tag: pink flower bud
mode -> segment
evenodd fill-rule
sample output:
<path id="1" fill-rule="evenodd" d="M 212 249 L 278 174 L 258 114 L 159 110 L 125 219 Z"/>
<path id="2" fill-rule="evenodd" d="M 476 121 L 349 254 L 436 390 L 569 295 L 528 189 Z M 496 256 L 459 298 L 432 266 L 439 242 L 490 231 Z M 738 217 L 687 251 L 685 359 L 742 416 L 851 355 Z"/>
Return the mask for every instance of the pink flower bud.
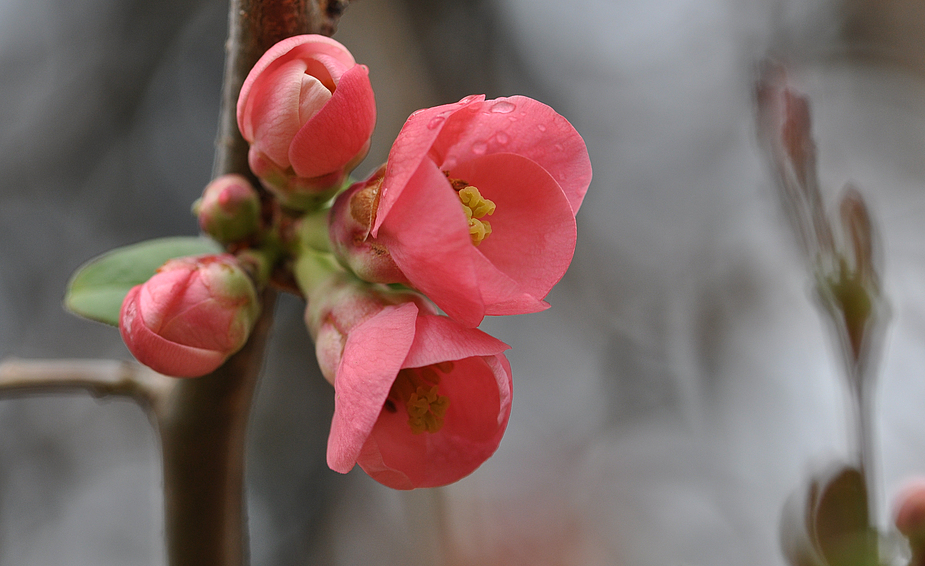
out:
<path id="1" fill-rule="evenodd" d="M 266 52 L 251 71 L 242 86 L 237 105 L 237 121 L 243 136 L 251 145 L 249 160 L 252 169 L 265 185 L 288 205 L 303 208 L 327 197 L 341 184 L 347 173 L 360 162 L 367 152 L 376 117 L 374 96 L 366 67 L 357 64 L 348 50 L 336 41 L 321 35 L 300 35 L 283 40 Z"/>
<path id="2" fill-rule="evenodd" d="M 354 184 L 336 199 L 329 214 L 329 233 L 332 250 L 341 262 L 363 280 L 372 282 L 407 283 L 407 279 L 395 263 L 386 247 L 368 235 L 374 219 L 379 200 L 379 190 L 385 168 L 383 167 L 366 181 Z"/>
<path id="3" fill-rule="evenodd" d="M 327 461 L 332 469 L 345 474 L 357 463 L 375 480 L 396 490 L 446 485 L 470 474 L 497 450 L 510 416 L 512 388 L 510 366 L 503 353 L 509 346 L 478 330 L 468 328 L 446 317 L 434 314 L 432 306 L 419 295 L 385 290 L 349 282 L 345 277 L 311 296 L 305 320 L 316 342 L 318 359 L 324 373 L 335 387 L 335 411 L 328 442 Z"/>
<path id="4" fill-rule="evenodd" d="M 377 204 L 365 228 L 357 215 L 352 215 L 353 225 L 343 211 L 354 211 L 357 196 L 356 190 L 339 196 L 331 217 L 331 243 L 344 262 L 371 281 L 386 283 L 406 282 L 429 297 L 451 317 L 469 326 L 477 326 L 485 315 L 502 315 L 535 312 L 549 307 L 543 299 L 564 274 L 574 253 L 576 238 L 575 216 L 589 185 L 592 172 L 585 143 L 572 126 L 549 106 L 522 96 L 486 101 L 483 96 L 472 96 L 457 103 L 416 111 L 407 121 L 391 149 L 387 167 L 365 183 L 367 187 L 378 186 Z M 394 264 L 398 277 L 388 270 L 385 258 Z"/>
<path id="5" fill-rule="evenodd" d="M 161 373 L 176 377 L 195 377 L 204 375 L 216 369 L 244 345 L 259 313 L 259 307 L 253 283 L 231 254 L 179 258 L 168 261 L 147 283 L 133 287 L 124 299 L 120 314 L 120 332 L 127 347 L 140 362 Z"/>
<path id="6" fill-rule="evenodd" d="M 221 243 L 231 243 L 243 241 L 255 234 L 259 230 L 261 209 L 259 195 L 247 179 L 239 175 L 228 174 L 216 178 L 205 188 L 203 196 L 194 206 L 194 212 L 198 217 L 200 229 L 205 233 Z"/>

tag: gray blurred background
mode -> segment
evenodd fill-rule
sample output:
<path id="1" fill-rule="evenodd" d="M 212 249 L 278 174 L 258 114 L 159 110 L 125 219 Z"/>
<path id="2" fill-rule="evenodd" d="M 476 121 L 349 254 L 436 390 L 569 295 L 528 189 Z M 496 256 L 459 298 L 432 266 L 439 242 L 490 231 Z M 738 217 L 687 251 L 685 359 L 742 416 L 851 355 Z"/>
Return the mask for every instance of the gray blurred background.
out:
<path id="1" fill-rule="evenodd" d="M 513 346 L 515 400 L 509 430 L 496 456 L 470 477 L 446 489 L 400 493 L 381 487 L 356 470 L 345 477 L 326 469 L 324 451 L 334 398 L 317 370 L 298 299 L 283 297 L 250 431 L 248 481 L 253 565 L 782 565 L 777 533 L 781 506 L 815 469 L 848 453 L 845 392 L 832 342 L 810 296 L 809 283 L 754 138 L 751 92 L 757 63 L 769 54 L 789 64 L 794 81 L 812 100 L 824 196 L 831 203 L 849 179 L 862 189 L 882 232 L 886 290 L 894 312 L 880 371 L 878 427 L 880 523 L 888 524 L 890 502 L 904 479 L 925 472 L 925 11 L 920 0 L 356 0 L 349 6 L 336 36 L 370 69 L 380 114 L 370 156 L 357 173 L 376 167 L 410 111 L 472 94 L 533 96 L 555 107 L 585 136 L 596 175 L 578 219 L 579 241 L 572 269 L 550 296 L 551 311 L 488 321 L 482 327 Z M 116 330 L 72 317 L 59 307 L 67 278 L 81 263 L 104 250 L 152 237 L 197 233 L 189 207 L 209 179 L 227 18 L 225 3 L 217 0 L 0 0 L 0 356 L 128 358 Z M 142 412 L 131 403 L 77 396 L 0 400 L 0 566 L 160 565 L 164 562 L 158 445 Z"/>

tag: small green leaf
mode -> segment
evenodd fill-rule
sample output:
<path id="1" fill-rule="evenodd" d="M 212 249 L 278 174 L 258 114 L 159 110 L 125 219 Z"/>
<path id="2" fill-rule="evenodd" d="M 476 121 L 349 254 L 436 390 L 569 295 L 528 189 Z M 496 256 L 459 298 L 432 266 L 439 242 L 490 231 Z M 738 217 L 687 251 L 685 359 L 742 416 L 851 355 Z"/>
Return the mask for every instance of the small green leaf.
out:
<path id="1" fill-rule="evenodd" d="M 221 253 L 222 247 L 212 240 L 198 237 L 173 237 L 146 241 L 112 250 L 90 261 L 79 268 L 69 281 L 64 300 L 64 307 L 73 313 L 89 319 L 117 326 L 121 306 L 125 296 L 132 287 L 144 283 L 169 259 L 187 256 Z"/>

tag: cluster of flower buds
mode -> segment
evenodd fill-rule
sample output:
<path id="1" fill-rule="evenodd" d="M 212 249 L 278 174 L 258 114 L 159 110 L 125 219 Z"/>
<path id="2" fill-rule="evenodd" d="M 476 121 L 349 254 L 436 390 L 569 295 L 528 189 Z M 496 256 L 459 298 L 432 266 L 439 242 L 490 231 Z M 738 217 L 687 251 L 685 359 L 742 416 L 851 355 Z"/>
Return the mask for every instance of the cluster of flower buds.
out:
<path id="1" fill-rule="evenodd" d="M 268 280 L 307 298 L 305 318 L 323 375 L 335 388 L 335 411 L 328 444 L 328 466 L 344 474 L 358 464 L 378 482 L 399 489 L 445 485 L 470 474 L 497 449 L 511 413 L 511 368 L 504 354 L 508 346 L 476 328 L 486 315 L 533 313 L 549 307 L 544 298 L 567 270 L 577 241 L 575 217 L 592 178 L 586 144 L 568 121 L 543 103 L 521 96 L 491 100 L 472 95 L 457 103 L 416 111 L 400 131 L 386 163 L 366 179 L 347 187 L 348 174 L 367 153 L 376 114 L 368 73 L 340 43 L 325 37 L 307 34 L 282 41 L 261 57 L 243 84 L 237 107 L 238 126 L 250 145 L 249 166 L 264 190 L 254 189 L 244 177 L 228 176 L 214 180 L 194 207 L 202 230 L 235 254 L 175 260 L 125 298 L 120 326 L 127 345 L 140 361 L 163 373 L 182 377 L 208 374 L 242 346 L 257 314 L 257 295 Z"/>

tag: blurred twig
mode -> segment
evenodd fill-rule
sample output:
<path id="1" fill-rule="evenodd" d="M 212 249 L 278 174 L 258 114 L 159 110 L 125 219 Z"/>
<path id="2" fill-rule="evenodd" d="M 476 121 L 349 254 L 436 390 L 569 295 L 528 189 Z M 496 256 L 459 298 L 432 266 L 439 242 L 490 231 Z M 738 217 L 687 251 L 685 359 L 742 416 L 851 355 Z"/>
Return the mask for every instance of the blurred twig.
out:
<path id="1" fill-rule="evenodd" d="M 0 362 L 0 397 L 6 397 L 64 392 L 86 391 L 94 397 L 119 396 L 131 398 L 143 406 L 155 412 L 171 392 L 176 380 L 157 373 L 138 363 L 106 360 L 26 360 L 11 358 Z"/>

